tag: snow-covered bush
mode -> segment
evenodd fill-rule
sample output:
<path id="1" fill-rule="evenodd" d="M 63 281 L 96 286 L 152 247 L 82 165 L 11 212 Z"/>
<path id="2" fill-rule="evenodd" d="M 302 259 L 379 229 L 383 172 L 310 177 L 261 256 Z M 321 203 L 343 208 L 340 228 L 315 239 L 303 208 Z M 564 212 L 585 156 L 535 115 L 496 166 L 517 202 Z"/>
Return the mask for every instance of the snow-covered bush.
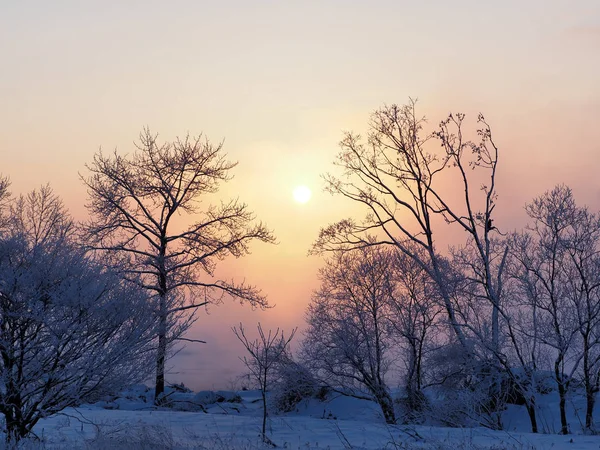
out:
<path id="1" fill-rule="evenodd" d="M 46 187 L 11 202 L 6 227 L 0 227 L 0 410 L 5 417 L 6 441 L 18 441 L 29 434 L 39 420 L 81 403 L 96 401 L 129 385 L 142 380 L 149 374 L 154 322 L 147 299 L 134 285 L 124 283 L 118 273 L 108 270 L 90 258 L 74 241 L 75 229 L 62 204 Z"/>
<path id="2" fill-rule="evenodd" d="M 170 389 L 177 392 L 190 393 L 192 392 L 192 390 L 186 386 L 185 387 L 184 383 L 174 383 L 169 386 Z"/>
<path id="3" fill-rule="evenodd" d="M 288 412 L 293 411 L 302 400 L 314 397 L 318 390 L 318 384 L 308 369 L 304 366 L 290 359 L 278 364 L 276 377 L 277 381 L 274 384 L 271 399 L 275 411 L 282 412 Z"/>
<path id="4" fill-rule="evenodd" d="M 469 355 L 459 344 L 447 344 L 432 354 L 430 364 L 430 380 L 432 385 L 439 386 L 436 392 L 439 396 L 438 400 L 433 402 L 431 414 L 442 423 L 451 426 L 465 426 L 480 425 L 495 429 L 501 429 L 502 425 L 500 412 L 504 410 L 506 405 L 509 401 L 518 402 L 522 394 L 514 378 L 509 376 L 504 369 L 498 367 L 490 361 L 479 359 L 473 354 Z"/>
<path id="5" fill-rule="evenodd" d="M 242 399 L 241 399 L 240 395 L 235 392 L 231 391 L 200 391 L 194 395 L 193 401 L 204 405 L 208 405 L 218 403 L 241 403 Z"/>
<path id="6" fill-rule="evenodd" d="M 423 390 L 415 390 L 411 392 L 406 389 L 395 399 L 395 403 L 398 405 L 399 415 L 402 423 L 419 424 L 425 422 L 429 414 L 431 406 L 429 400 Z"/>

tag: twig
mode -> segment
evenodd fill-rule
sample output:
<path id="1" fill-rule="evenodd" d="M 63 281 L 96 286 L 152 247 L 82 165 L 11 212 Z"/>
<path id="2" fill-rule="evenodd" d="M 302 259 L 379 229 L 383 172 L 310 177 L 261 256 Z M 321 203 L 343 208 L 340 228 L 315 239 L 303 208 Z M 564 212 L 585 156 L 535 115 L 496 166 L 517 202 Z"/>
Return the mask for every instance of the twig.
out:
<path id="1" fill-rule="evenodd" d="M 346 450 L 347 449 L 349 450 L 354 448 L 340 428 L 338 423 L 336 419 L 335 423 L 336 431 L 335 429 L 336 434 Z"/>

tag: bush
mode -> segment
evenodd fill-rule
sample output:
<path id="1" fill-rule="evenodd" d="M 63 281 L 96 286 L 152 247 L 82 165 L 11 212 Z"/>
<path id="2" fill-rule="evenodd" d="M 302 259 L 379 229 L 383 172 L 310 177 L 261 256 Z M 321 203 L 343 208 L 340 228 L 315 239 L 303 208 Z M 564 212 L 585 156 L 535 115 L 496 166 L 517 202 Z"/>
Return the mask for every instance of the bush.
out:
<path id="1" fill-rule="evenodd" d="M 228 391 L 200 391 L 194 396 L 192 401 L 199 404 L 208 405 L 218 403 L 241 403 L 242 401 L 241 397 L 236 392 Z"/>
<path id="2" fill-rule="evenodd" d="M 149 297 L 134 284 L 123 280 L 121 267 L 108 268 L 79 244 L 76 227 L 60 201 L 47 186 L 11 202 L 7 228 L 0 228 L 0 412 L 4 417 L 6 441 L 12 445 L 27 437 L 40 419 L 59 413 L 64 409 L 112 397 L 123 388 L 146 378 L 152 370 L 153 341 L 156 323 Z"/>
<path id="3" fill-rule="evenodd" d="M 317 390 L 317 385 L 315 380 L 307 368 L 293 361 L 286 361 L 278 367 L 278 371 L 277 376 L 278 380 L 274 385 L 272 401 L 275 410 L 279 412 L 292 412 L 302 400 L 313 397 Z"/>
<path id="4" fill-rule="evenodd" d="M 494 429 L 502 429 L 501 416 L 500 412 L 504 410 L 508 401 L 515 402 L 522 402 L 524 398 L 517 382 L 504 370 L 496 366 L 492 361 L 477 359 L 469 355 L 457 344 L 450 344 L 438 350 L 432 357 L 432 382 L 439 382 L 441 389 L 441 402 L 437 404 L 432 412 L 443 424 L 453 426 L 465 426 L 480 425 Z"/>
<path id="5" fill-rule="evenodd" d="M 326 400 L 331 392 L 331 389 L 327 386 L 321 385 L 323 386 L 319 386 L 314 395 L 315 396 L 313 397 L 322 402 Z"/>
<path id="6" fill-rule="evenodd" d="M 193 391 L 192 390 L 185 386 L 184 383 L 180 383 L 180 384 L 175 383 L 171 385 L 168 387 L 174 391 L 184 393 L 190 393 Z"/>
<path id="7" fill-rule="evenodd" d="M 431 406 L 429 401 L 422 390 L 406 390 L 404 394 L 399 396 L 396 400 L 396 402 L 402 411 L 402 419 L 404 423 L 422 423 L 425 419 L 426 412 L 429 411 Z"/>

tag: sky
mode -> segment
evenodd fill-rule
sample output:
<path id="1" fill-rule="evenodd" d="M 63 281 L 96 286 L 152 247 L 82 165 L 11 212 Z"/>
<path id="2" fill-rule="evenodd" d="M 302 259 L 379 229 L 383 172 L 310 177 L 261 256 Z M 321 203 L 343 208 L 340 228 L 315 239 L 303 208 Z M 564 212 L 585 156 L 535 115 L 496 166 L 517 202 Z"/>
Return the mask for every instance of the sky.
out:
<path id="1" fill-rule="evenodd" d="M 523 204 L 560 182 L 572 186 L 578 202 L 600 210 L 600 4 L 597 0 L 457 1 L 299 1 L 32 1 L 0 0 L 0 173 L 10 176 L 13 193 L 23 193 L 49 182 L 77 220 L 86 218 L 86 192 L 79 178 L 99 148 L 128 153 L 144 125 L 167 141 L 183 135 L 204 133 L 212 142 L 224 141 L 224 151 L 236 162 L 235 178 L 221 189 L 222 198 L 240 197 L 275 233 L 279 245 L 256 244 L 244 260 L 225 261 L 219 273 L 249 281 L 262 288 L 275 308 L 259 312 L 231 301 L 202 313 L 188 337 L 206 340 L 207 344 L 190 344 L 171 360 L 170 382 L 183 382 L 195 389 L 228 388 L 243 370 L 238 358 L 244 351 L 230 331 L 240 321 L 251 331 L 259 320 L 265 327 L 302 328 L 305 308 L 318 284 L 316 273 L 323 260 L 306 254 L 321 227 L 347 216 L 362 217 L 361 209 L 323 192 L 322 174 L 331 170 L 343 131 L 366 132 L 370 112 L 384 104 L 405 103 L 410 97 L 419 99 L 418 109 L 434 125 L 452 111 L 464 111 L 473 127 L 477 112 L 484 112 L 500 148 L 496 224 L 506 229 L 523 226 L 526 220 Z M 293 201 L 292 190 L 302 184 L 313 190 L 313 198 L 303 206 Z"/>

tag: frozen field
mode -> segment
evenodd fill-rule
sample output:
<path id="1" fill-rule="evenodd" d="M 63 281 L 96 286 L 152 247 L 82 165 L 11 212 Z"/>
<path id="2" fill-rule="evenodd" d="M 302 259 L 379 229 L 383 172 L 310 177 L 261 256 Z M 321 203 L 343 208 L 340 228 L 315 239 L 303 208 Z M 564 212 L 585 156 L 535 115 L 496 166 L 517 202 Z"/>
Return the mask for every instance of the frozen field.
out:
<path id="1" fill-rule="evenodd" d="M 507 431 L 494 431 L 484 428 L 456 428 L 425 426 L 385 426 L 374 404 L 341 396 L 324 402 L 313 400 L 303 402 L 295 412 L 282 415 L 274 415 L 269 419 L 268 434 L 277 448 L 295 449 L 510 449 L 600 449 L 600 436 L 581 435 L 575 401 L 569 410 L 571 426 L 574 434 L 566 436 L 551 434 L 532 434 L 527 432 L 529 424 L 524 409 L 511 405 L 503 417 Z M 68 449 L 252 449 L 273 448 L 260 443 L 261 408 L 257 391 L 240 392 L 242 401 L 213 403 L 202 411 L 155 410 L 146 403 L 130 398 L 68 410 L 64 414 L 40 421 L 35 432 L 42 438 L 43 446 L 31 444 L 29 448 Z M 553 395 L 540 399 L 540 424 L 547 433 L 558 428 L 558 419 L 549 412 L 556 411 Z M 195 409 L 193 400 L 209 393 L 197 394 L 180 394 L 176 397 L 180 408 Z"/>

